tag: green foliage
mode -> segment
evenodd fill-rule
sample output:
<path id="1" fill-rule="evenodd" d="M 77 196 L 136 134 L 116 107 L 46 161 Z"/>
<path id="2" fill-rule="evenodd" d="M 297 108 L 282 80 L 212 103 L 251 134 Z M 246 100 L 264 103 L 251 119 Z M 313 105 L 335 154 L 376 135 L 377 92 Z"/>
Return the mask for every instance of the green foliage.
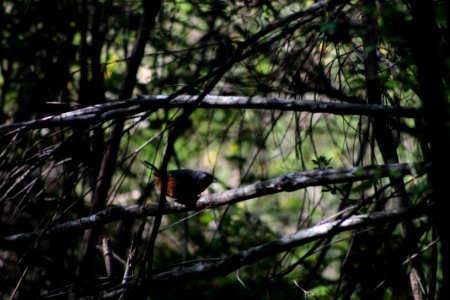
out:
<path id="1" fill-rule="evenodd" d="M 326 156 L 322 155 L 318 156 L 317 159 L 312 159 L 313 164 L 317 166 L 317 169 L 324 169 L 331 168 L 331 162 L 332 158 L 327 158 Z"/>
<path id="2" fill-rule="evenodd" d="M 337 43 L 349 43 L 353 36 L 360 35 L 366 31 L 362 28 L 352 24 L 347 20 L 336 20 L 338 21 L 327 22 L 321 23 L 319 27 L 319 31 L 324 33 L 326 37 L 330 42 Z"/>

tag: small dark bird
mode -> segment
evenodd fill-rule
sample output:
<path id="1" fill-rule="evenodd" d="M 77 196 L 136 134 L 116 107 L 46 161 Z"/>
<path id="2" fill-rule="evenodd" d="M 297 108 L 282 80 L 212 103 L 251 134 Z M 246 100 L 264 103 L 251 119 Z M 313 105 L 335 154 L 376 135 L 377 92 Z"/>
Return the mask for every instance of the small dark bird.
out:
<path id="1" fill-rule="evenodd" d="M 167 171 L 167 187 L 166 194 L 170 197 L 175 198 L 177 202 L 187 205 L 193 205 L 195 204 L 199 194 L 205 190 L 214 180 L 214 176 L 204 171 L 185 169 L 181 169 L 179 170 L 173 170 Z M 145 166 L 152 169 L 154 173 L 154 183 L 160 193 L 161 191 L 162 177 L 159 169 L 147 161 L 141 161 Z"/>

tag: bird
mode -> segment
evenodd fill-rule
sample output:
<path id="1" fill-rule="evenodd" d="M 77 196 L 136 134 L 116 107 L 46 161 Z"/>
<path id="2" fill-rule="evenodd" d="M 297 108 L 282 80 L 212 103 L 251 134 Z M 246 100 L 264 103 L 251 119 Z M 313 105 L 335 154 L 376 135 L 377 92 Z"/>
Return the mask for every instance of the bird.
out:
<path id="1" fill-rule="evenodd" d="M 166 195 L 175 199 L 176 202 L 190 206 L 195 205 L 198 195 L 204 191 L 214 180 L 214 176 L 207 172 L 198 170 L 184 169 L 180 169 L 176 170 L 168 170 L 166 178 L 167 182 Z M 142 163 L 147 167 L 153 170 L 154 174 L 154 183 L 159 192 L 161 192 L 161 186 L 163 181 L 163 177 L 159 169 L 155 166 L 147 161 L 143 160 Z"/>

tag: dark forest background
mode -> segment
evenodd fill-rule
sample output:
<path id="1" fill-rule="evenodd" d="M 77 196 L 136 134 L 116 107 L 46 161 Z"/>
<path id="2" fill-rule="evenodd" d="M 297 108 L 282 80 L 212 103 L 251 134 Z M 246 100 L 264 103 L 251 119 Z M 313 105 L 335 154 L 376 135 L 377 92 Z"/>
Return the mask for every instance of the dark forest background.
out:
<path id="1" fill-rule="evenodd" d="M 446 1 L 413 0 L 305 1 L 235 0 L 179 1 L 24 0 L 0 2 L 0 294 L 3 299 L 177 299 L 184 297 L 234 299 L 450 299 L 449 223 L 445 205 L 448 197 L 450 68 L 450 4 Z M 149 160 L 162 171 L 185 168 L 207 171 L 218 178 L 191 208 L 166 199 L 155 191 L 151 172 L 140 161 Z"/>

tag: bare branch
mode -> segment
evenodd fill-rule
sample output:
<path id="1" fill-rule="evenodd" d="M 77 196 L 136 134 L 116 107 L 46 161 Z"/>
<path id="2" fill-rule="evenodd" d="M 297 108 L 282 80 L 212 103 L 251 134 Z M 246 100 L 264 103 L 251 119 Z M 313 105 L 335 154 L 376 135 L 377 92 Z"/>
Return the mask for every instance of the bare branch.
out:
<path id="1" fill-rule="evenodd" d="M 376 212 L 371 214 L 359 215 L 350 217 L 344 220 L 338 220 L 317 225 L 310 228 L 298 231 L 292 234 L 270 242 L 250 248 L 246 250 L 223 259 L 218 259 L 210 261 L 204 261 L 195 263 L 189 266 L 181 266 L 152 275 L 152 281 L 184 280 L 189 279 L 207 278 L 203 276 L 220 276 L 225 275 L 241 267 L 290 249 L 324 237 L 331 236 L 341 232 L 369 226 L 401 221 L 407 218 L 411 218 L 421 216 L 427 211 L 422 208 L 414 207 L 409 209 L 396 209 L 388 211 Z"/>
<path id="2" fill-rule="evenodd" d="M 378 166 L 315 170 L 292 173 L 261 182 L 206 196 L 200 197 L 197 203 L 196 209 L 199 210 L 218 207 L 266 195 L 284 192 L 289 192 L 312 186 L 319 186 L 329 184 L 360 181 L 370 179 L 377 179 L 390 176 L 420 175 L 424 173 L 429 166 L 428 164 L 387 164 Z M 0 238 L 0 248 L 9 248 L 19 244 L 28 242 L 34 239 L 42 238 L 47 239 L 56 235 L 85 230 L 100 225 L 109 223 L 126 218 L 135 218 L 149 216 L 156 216 L 158 213 L 158 203 L 150 203 L 145 205 L 117 206 L 110 207 L 92 215 L 51 227 L 47 230 L 37 230 L 33 232 L 21 233 L 14 235 Z M 166 203 L 164 208 L 161 213 L 164 214 L 173 214 L 191 210 L 182 205 L 174 203 Z"/>
<path id="3" fill-rule="evenodd" d="M 160 95 L 152 96 L 154 95 L 142 96 L 143 95 L 127 100 L 120 100 L 87 107 L 64 113 L 59 115 L 51 116 L 36 120 L 0 125 L 0 131 L 17 130 L 28 130 L 40 128 L 66 127 L 83 123 L 104 122 L 120 117 L 127 117 L 153 109 L 164 108 L 185 108 L 195 106 L 199 108 L 256 109 L 261 109 L 293 111 L 301 111 L 315 113 L 326 113 L 340 115 L 360 115 L 392 117 L 417 118 L 422 118 L 422 108 L 406 106 L 390 106 L 373 104 L 339 103 L 298 99 L 267 98 L 240 96 L 215 96 L 211 95 L 205 96 L 201 102 L 197 101 L 198 97 L 194 96 L 182 95 L 172 99 L 168 96 Z"/>
<path id="4" fill-rule="evenodd" d="M 397 209 L 353 216 L 345 219 L 319 224 L 309 228 L 301 230 L 291 234 L 261 245 L 256 246 L 224 258 L 209 259 L 195 262 L 190 264 L 186 264 L 153 274 L 151 279 L 152 283 L 196 280 L 226 275 L 246 265 L 251 264 L 260 260 L 325 237 L 332 237 L 338 233 L 361 228 L 402 221 L 406 219 L 413 219 L 421 216 L 427 213 L 429 207 L 419 206 L 406 209 Z M 104 298 L 116 293 L 120 293 L 128 287 L 135 288 L 141 284 L 137 280 L 127 285 L 123 285 L 117 290 L 104 294 Z"/>
<path id="5" fill-rule="evenodd" d="M 106 237 L 105 236 L 102 240 L 102 249 L 104 257 L 106 272 L 107 270 L 107 276 L 108 276 L 111 281 L 116 275 L 114 268 L 113 259 L 113 252 L 112 252 L 110 239 Z"/>

